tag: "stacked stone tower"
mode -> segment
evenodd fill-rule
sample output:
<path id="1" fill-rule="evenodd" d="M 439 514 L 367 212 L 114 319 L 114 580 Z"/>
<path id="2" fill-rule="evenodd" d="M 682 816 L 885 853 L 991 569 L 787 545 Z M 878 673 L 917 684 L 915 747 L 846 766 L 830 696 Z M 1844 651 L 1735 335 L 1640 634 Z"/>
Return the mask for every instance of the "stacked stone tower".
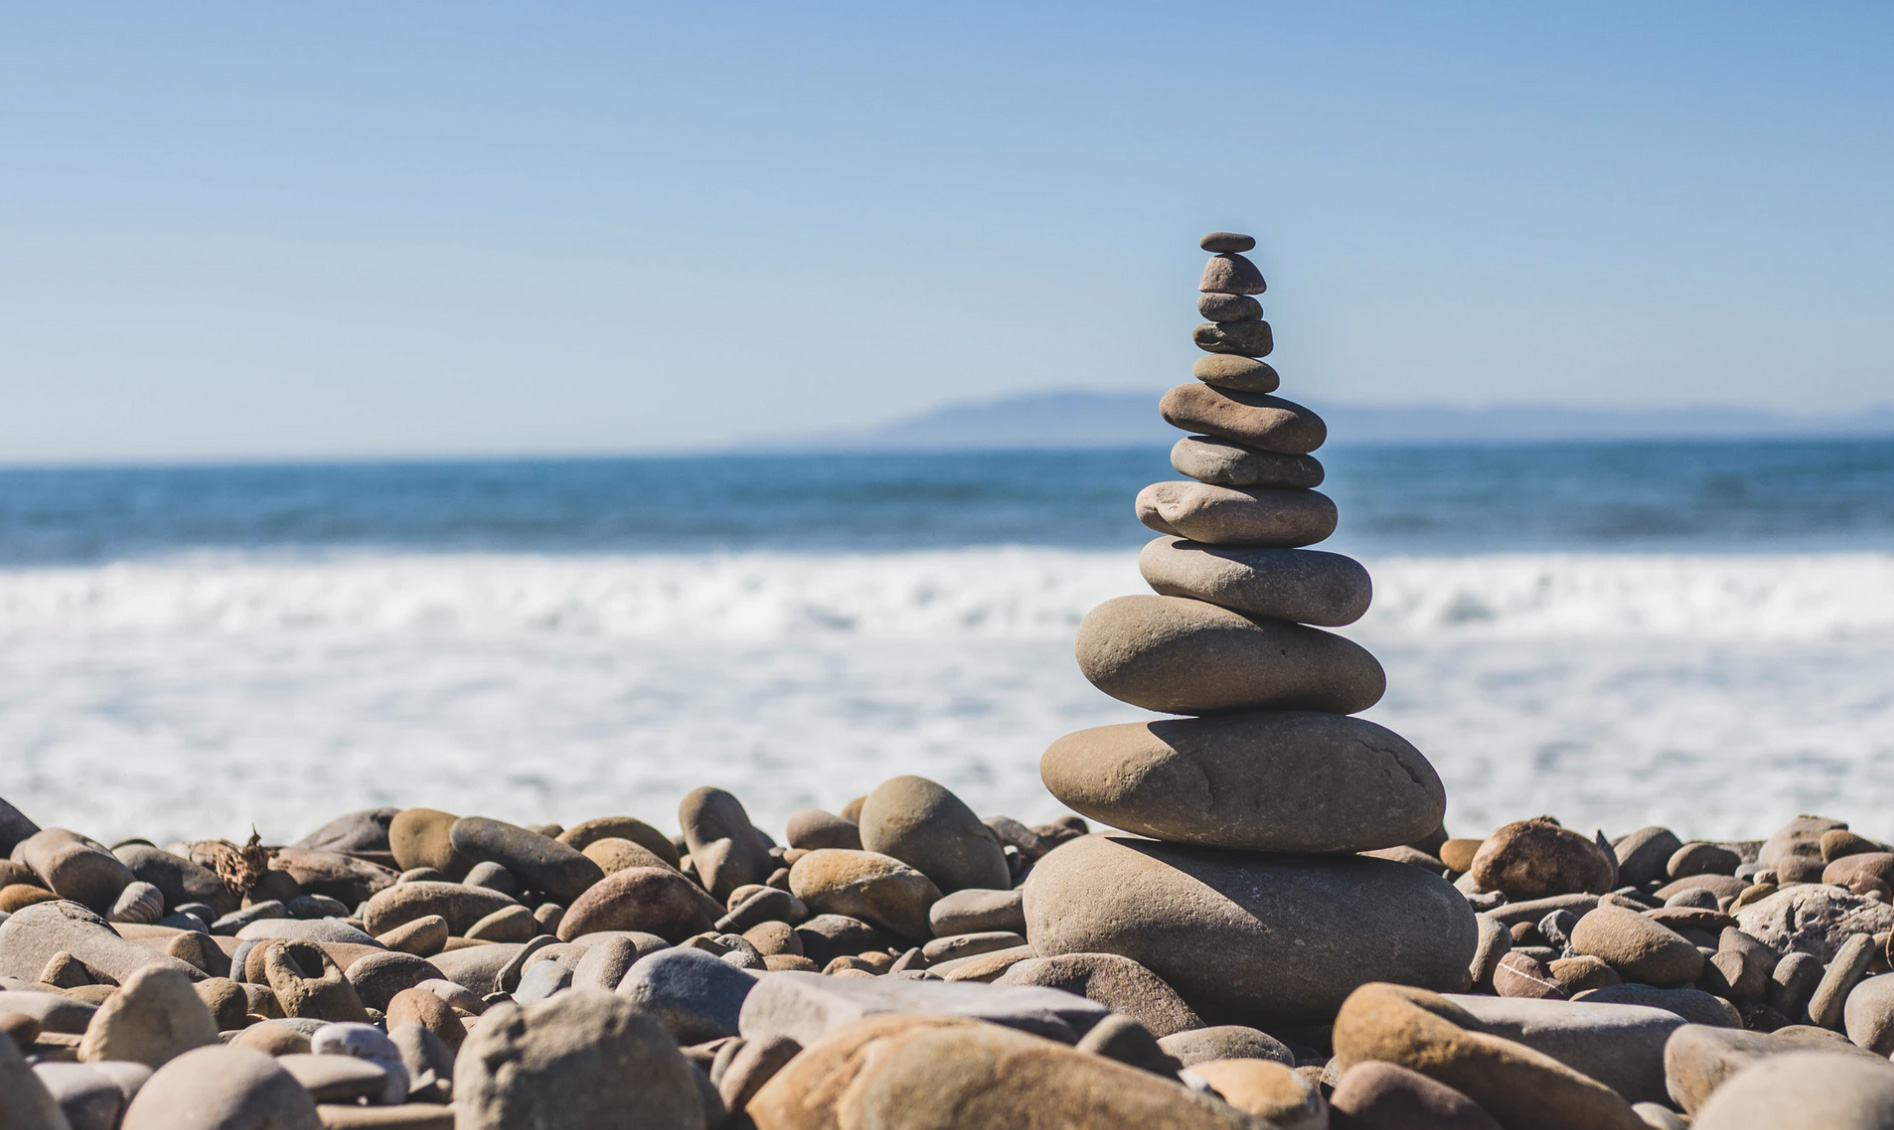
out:
<path id="1" fill-rule="evenodd" d="M 1085 730 L 1060 739 L 1043 755 L 1041 777 L 1054 795 L 1081 814 L 1136 835 L 1089 837 L 1045 859 L 1026 886 L 1031 941 L 1040 954 L 1104 950 L 1137 959 L 1169 979 L 1208 1019 L 1276 1026 L 1323 1022 L 1356 984 L 1382 979 L 1451 990 L 1464 986 L 1475 940 L 1475 921 L 1463 897 L 1425 868 L 1353 854 L 1423 841 L 1439 828 L 1446 804 L 1441 782 L 1426 758 L 1396 733 L 1351 715 L 1372 706 L 1386 689 L 1383 669 L 1360 645 L 1321 629 L 1352 623 L 1367 610 L 1372 590 L 1366 569 L 1348 557 L 1306 548 L 1334 532 L 1337 508 L 1322 492 L 1323 467 L 1311 454 L 1326 438 L 1326 425 L 1307 408 L 1274 396 L 1280 377 L 1262 358 L 1274 347 L 1257 295 L 1266 289 L 1248 236 L 1219 232 L 1200 243 L 1213 254 L 1200 284 L 1197 381 L 1171 389 L 1159 406 L 1165 420 L 1193 434 L 1176 443 L 1171 463 L 1191 480 L 1153 484 L 1137 496 L 1138 518 L 1162 534 L 1141 553 L 1140 568 L 1157 595 L 1118 597 L 1092 611 L 1079 630 L 1076 653 L 1083 672 L 1100 690 L 1138 707 L 1183 717 Z"/>

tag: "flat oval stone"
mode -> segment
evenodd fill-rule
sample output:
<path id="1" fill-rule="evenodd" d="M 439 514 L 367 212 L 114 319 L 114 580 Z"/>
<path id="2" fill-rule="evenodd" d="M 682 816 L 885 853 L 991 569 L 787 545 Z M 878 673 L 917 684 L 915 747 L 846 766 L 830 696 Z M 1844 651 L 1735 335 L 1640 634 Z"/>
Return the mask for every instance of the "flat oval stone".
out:
<path id="1" fill-rule="evenodd" d="M 1804 1127 L 1826 1130 L 1879 1130 L 1894 1124 L 1894 1071 L 1884 1064 L 1824 1051 L 1797 1051 L 1767 1058 L 1740 1071 L 1711 1094 L 1690 1125 L 1696 1130 L 1793 1130 Z"/>
<path id="2" fill-rule="evenodd" d="M 1416 867 L 1360 856 L 1319 857 L 1240 854 L 1116 836 L 1093 835 L 1071 841 L 1040 860 L 1023 886 L 1030 944 L 1042 956 L 1091 952 L 1117 953 L 1138 962 L 1170 984 L 1207 1023 L 1244 1025 L 1264 1029 L 1327 1022 L 1352 990 L 1369 981 L 1390 981 L 1450 991 L 1464 988 L 1476 943 L 1475 915 L 1463 895 L 1442 879 Z"/>
<path id="3" fill-rule="evenodd" d="M 1161 399 L 1159 409 L 1163 418 L 1176 427 L 1236 442 L 1260 450 L 1289 455 L 1305 455 L 1319 448 L 1327 437 L 1326 424 L 1311 410 L 1288 400 L 1265 394 L 1219 388 L 1201 383 L 1187 383 L 1173 387 Z"/>
<path id="4" fill-rule="evenodd" d="M 1240 489 L 1193 482 L 1172 481 L 1149 485 L 1136 497 L 1136 512 L 1140 522 L 1157 531 L 1207 544 L 1297 548 L 1324 540 L 1334 531 L 1338 516 L 1333 501 L 1318 491 L 1269 488 Z"/>
<path id="5" fill-rule="evenodd" d="M 1078 813 L 1122 829 L 1173 843 L 1269 852 L 1356 852 L 1414 842 L 1438 825 L 1445 811 L 1444 787 L 1425 757 L 1399 735 L 1370 721 L 1335 714 L 1291 711 L 1119 724 L 1077 731 L 1054 742 L 1041 759 L 1041 777 L 1052 794 Z"/>
<path id="6" fill-rule="evenodd" d="M 920 871 L 892 857 L 873 852 L 821 848 L 800 858 L 790 870 L 789 882 L 792 893 L 819 914 L 842 915 L 867 921 L 910 941 L 924 941 L 932 935 L 927 912 L 942 895 L 935 883 Z"/>
<path id="7" fill-rule="evenodd" d="M 1187 714 L 1270 709 L 1353 713 L 1372 707 L 1386 689 L 1385 673 L 1371 654 L 1350 640 L 1315 629 L 1281 621 L 1252 619 L 1205 602 L 1165 596 L 1125 596 L 1108 601 L 1088 614 L 1077 634 L 1076 654 L 1081 671 L 1097 688 L 1122 701 L 1151 710 Z"/>
<path id="8" fill-rule="evenodd" d="M 450 842 L 455 850 L 472 861 L 497 863 L 535 889 L 568 903 L 605 876 L 598 864 L 570 846 L 515 825 L 481 816 L 462 817 L 450 829 Z"/>
<path id="9" fill-rule="evenodd" d="M 673 869 L 657 867 L 632 867 L 614 872 L 573 902 L 559 923 L 556 933 L 560 941 L 570 941 L 585 934 L 603 931 L 635 931 L 658 935 L 673 944 L 713 927 L 725 909 L 689 879 Z"/>
<path id="10" fill-rule="evenodd" d="M 1199 291 L 1235 294 L 1258 294 L 1266 292 L 1266 281 L 1254 263 L 1238 253 L 1219 253 L 1207 263 L 1200 281 Z"/>
<path id="11" fill-rule="evenodd" d="M 1274 392 L 1280 386 L 1280 376 L 1273 367 L 1257 359 L 1231 354 L 1213 354 L 1199 358 L 1193 365 L 1193 376 L 1207 384 L 1230 389 L 1262 393 Z"/>
<path id="12" fill-rule="evenodd" d="M 1577 953 L 1598 957 L 1611 965 L 1627 980 L 1663 988 L 1685 985 L 1696 979 L 1704 967 L 1704 956 L 1684 937 L 1641 914 L 1611 906 L 1600 906 L 1580 918 L 1571 935 L 1571 946 Z"/>
<path id="13" fill-rule="evenodd" d="M 498 910 L 519 904 L 506 895 L 486 889 L 447 882 L 421 881 L 397 884 L 373 896 L 364 907 L 362 917 L 367 934 L 380 935 L 415 919 L 437 915 L 446 920 L 453 935 L 460 936 L 477 921 Z"/>
<path id="14" fill-rule="evenodd" d="M 1197 305 L 1200 315 L 1213 323 L 1260 321 L 1263 315 L 1263 306 L 1250 296 L 1216 293 L 1201 294 Z"/>
<path id="15" fill-rule="evenodd" d="M 1273 351 L 1273 336 L 1269 322 L 1259 320 L 1248 322 L 1201 323 L 1193 331 L 1193 341 L 1201 349 L 1207 352 L 1239 355 L 1252 358 L 1264 357 Z"/>
<path id="16" fill-rule="evenodd" d="M 681 858 L 677 849 L 668 836 L 648 823 L 629 816 L 608 816 L 589 819 L 567 829 L 556 838 L 559 842 L 583 852 L 586 847 L 600 839 L 613 838 L 628 840 L 652 852 L 668 866 L 675 868 L 679 866 Z"/>
<path id="17" fill-rule="evenodd" d="M 1322 465 L 1313 455 L 1286 455 L 1255 450 L 1230 441 L 1204 436 L 1187 436 L 1177 441 L 1171 452 L 1171 464 L 1178 472 L 1207 483 L 1235 487 L 1271 487 L 1310 488 L 1320 486 L 1326 476 Z"/>
<path id="18" fill-rule="evenodd" d="M 1139 558 L 1140 572 L 1155 591 L 1162 595 L 1200 600 L 1249 615 L 1326 626 L 1342 626 L 1358 620 L 1369 608 L 1373 586 L 1367 570 L 1355 560 L 1339 554 L 1310 550 L 1208 546 L 1177 537 L 1160 537 L 1147 544 Z"/>
<path id="19" fill-rule="evenodd" d="M 1255 247 L 1256 242 L 1253 237 L 1245 234 L 1222 231 L 1216 231 L 1204 235 L 1200 240 L 1200 249 L 1214 253 L 1238 253 L 1250 251 Z"/>

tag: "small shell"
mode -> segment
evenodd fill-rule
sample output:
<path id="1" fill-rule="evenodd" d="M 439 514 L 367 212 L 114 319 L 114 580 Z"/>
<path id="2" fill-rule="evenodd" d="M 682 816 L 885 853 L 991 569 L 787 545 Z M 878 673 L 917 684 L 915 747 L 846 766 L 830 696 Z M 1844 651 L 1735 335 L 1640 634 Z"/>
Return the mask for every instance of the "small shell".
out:
<path id="1" fill-rule="evenodd" d="M 112 907 L 107 917 L 112 922 L 136 924 L 148 924 L 157 922 L 164 915 L 164 897 L 161 891 L 152 884 L 135 880 L 123 890 Z"/>

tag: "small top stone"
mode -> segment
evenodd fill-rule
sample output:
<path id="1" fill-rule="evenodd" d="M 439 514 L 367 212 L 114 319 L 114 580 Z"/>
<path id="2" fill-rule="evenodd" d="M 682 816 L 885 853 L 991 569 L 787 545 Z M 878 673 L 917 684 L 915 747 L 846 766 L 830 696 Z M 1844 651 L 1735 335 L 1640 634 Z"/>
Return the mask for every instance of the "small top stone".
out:
<path id="1" fill-rule="evenodd" d="M 1216 231 L 1203 236 L 1200 242 L 1200 248 L 1208 252 L 1217 253 L 1246 252 L 1255 248 L 1256 242 L 1253 237 L 1237 233 L 1222 231 Z"/>

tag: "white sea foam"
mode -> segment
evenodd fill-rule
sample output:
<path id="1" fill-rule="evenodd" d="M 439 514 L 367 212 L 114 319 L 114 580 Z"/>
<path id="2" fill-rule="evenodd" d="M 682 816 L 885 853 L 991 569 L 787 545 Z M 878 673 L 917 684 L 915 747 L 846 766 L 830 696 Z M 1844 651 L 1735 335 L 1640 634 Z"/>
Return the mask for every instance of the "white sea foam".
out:
<path id="1" fill-rule="evenodd" d="M 948 783 L 981 809 L 1035 818 L 1059 811 L 1037 782 L 1037 753 L 1064 731 L 1145 716 L 1092 690 L 1070 660 L 1071 631 L 1095 603 L 1142 588 L 1129 552 L 981 549 L 871 556 L 767 554 L 685 557 L 595 557 L 356 555 L 283 561 L 231 555 L 0 573 L 0 792 L 42 819 L 103 835 L 244 832 L 251 819 L 271 838 L 290 837 L 348 806 L 407 802 L 541 821 L 628 810 L 663 823 L 686 789 L 709 780 L 737 790 L 766 825 L 807 803 L 835 806 L 888 774 L 918 771 Z M 1663 819 L 1696 836 L 1762 833 L 1796 810 L 1828 807 L 1885 836 L 1875 817 L 1894 802 L 1894 555 L 1720 556 L 1521 555 L 1373 560 L 1377 606 L 1350 634 L 1373 648 L 1390 671 L 1390 695 L 1368 715 L 1406 734 L 1432 758 L 1449 785 L 1452 823 L 1470 831 L 1541 810 L 1615 830 Z"/>
<path id="2" fill-rule="evenodd" d="M 1142 590 L 1131 553 L 1030 549 L 970 549 L 881 555 L 764 554 L 596 557 L 361 555 L 312 560 L 200 557 L 121 563 L 106 567 L 0 571 L 0 633 L 100 631 L 254 633 L 348 632 L 472 636 L 592 636 L 633 640 L 759 641 L 851 636 L 874 639 L 1066 639 L 1090 607 L 1115 594 Z M 1374 608 L 1354 632 L 1371 635 L 1551 638 L 1636 635 L 1721 639 L 1870 639 L 1894 636 L 1894 553 L 1819 555 L 1512 555 L 1370 559 L 1377 589 Z"/>

